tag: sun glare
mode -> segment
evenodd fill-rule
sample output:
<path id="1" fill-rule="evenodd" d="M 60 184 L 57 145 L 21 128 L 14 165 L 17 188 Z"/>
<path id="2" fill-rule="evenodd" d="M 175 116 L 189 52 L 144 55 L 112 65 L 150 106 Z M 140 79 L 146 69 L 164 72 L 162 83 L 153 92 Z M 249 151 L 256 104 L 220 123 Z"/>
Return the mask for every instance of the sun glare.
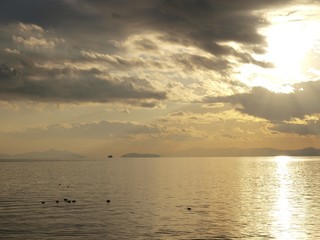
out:
<path id="1" fill-rule="evenodd" d="M 303 76 L 304 69 L 304 61 L 306 57 L 308 52 L 313 48 L 316 42 L 317 35 L 312 23 L 298 21 L 280 23 L 276 24 L 269 28 L 266 32 L 268 44 L 268 52 L 266 56 L 275 66 L 275 70 L 279 78 L 289 80 L 289 83 L 293 81 L 297 82 L 301 81 L 301 77 Z"/>
<path id="2" fill-rule="evenodd" d="M 265 54 L 255 56 L 258 60 L 272 63 L 275 67 L 271 68 L 262 68 L 252 64 L 242 65 L 236 77 L 241 81 L 251 87 L 256 86 L 261 86 L 275 92 L 289 92 L 293 90 L 292 85 L 300 82 L 312 80 L 310 73 L 317 71 L 312 66 L 312 58 L 309 56 L 318 56 L 320 45 L 320 19 L 315 11 L 319 11 L 320 7 L 315 7 L 311 12 L 310 8 L 296 6 L 296 7 L 270 13 L 267 18 L 271 24 L 266 28 L 261 29 L 260 33 L 266 38 L 267 44 L 267 48 Z"/>

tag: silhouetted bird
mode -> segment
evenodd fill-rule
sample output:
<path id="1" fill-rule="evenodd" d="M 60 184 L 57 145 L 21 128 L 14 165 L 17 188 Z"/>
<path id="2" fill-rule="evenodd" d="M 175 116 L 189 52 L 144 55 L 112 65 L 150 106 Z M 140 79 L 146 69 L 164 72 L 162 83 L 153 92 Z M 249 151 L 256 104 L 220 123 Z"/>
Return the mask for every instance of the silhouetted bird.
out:
<path id="1" fill-rule="evenodd" d="M 76 203 L 76 200 L 72 200 L 72 203 Z"/>
<path id="2" fill-rule="evenodd" d="M 64 201 L 67 202 L 69 200 L 66 198 L 64 198 Z"/>
<path id="3" fill-rule="evenodd" d="M 45 204 L 45 201 L 42 201 L 41 204 Z"/>
<path id="4" fill-rule="evenodd" d="M 189 207 L 186 209 L 190 211 L 190 210 L 193 208 Z"/>
<path id="5" fill-rule="evenodd" d="M 106 200 L 107 204 L 108 203 L 112 202 L 110 200 Z"/>
<path id="6" fill-rule="evenodd" d="M 59 200 L 56 200 L 56 203 L 59 203 Z"/>
<path id="7" fill-rule="evenodd" d="M 71 200 L 66 201 L 69 203 L 71 203 Z"/>

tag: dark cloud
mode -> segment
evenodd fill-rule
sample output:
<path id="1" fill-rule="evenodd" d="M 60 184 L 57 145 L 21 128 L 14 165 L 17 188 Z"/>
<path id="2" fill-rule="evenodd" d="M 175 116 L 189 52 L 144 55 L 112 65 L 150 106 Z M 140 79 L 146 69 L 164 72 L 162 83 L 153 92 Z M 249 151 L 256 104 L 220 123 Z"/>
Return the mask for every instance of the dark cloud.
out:
<path id="1" fill-rule="evenodd" d="M 272 128 L 272 130 L 285 133 L 291 133 L 301 135 L 320 135 L 320 121 L 318 120 L 306 120 L 305 122 L 297 124 L 298 123 L 290 123 L 284 122 L 275 124 Z"/>
<path id="2" fill-rule="evenodd" d="M 141 48 L 142 49 L 147 51 L 151 51 L 158 50 L 158 46 L 152 41 L 148 39 L 140 39 L 135 42 L 137 47 Z"/>
<path id="3" fill-rule="evenodd" d="M 291 0 L 275 0 L 267 1 L 243 0 L 240 5 L 237 0 L 216 0 L 212 1 L 200 0 L 164 0 L 148 1 L 144 0 L 126 1 L 100 1 L 78 0 L 73 1 L 59 0 L 50 0 L 46 1 L 36 0 L 23 1 L 13 0 L 5 0 L 1 2 L 0 19 L 4 22 L 17 21 L 36 24 L 56 31 L 58 35 L 62 34 L 65 38 L 83 46 L 89 44 L 100 49 L 107 46 L 107 39 L 118 39 L 136 33 L 160 32 L 168 42 L 171 38 L 175 42 L 183 42 L 200 48 L 215 55 L 230 55 L 242 57 L 242 54 L 236 51 L 230 46 L 221 45 L 220 42 L 229 41 L 247 44 L 248 53 L 262 50 L 266 44 L 264 37 L 259 34 L 257 30 L 266 23 L 262 16 L 254 15 L 252 11 L 279 6 L 289 3 Z M 156 47 L 148 42 L 141 42 L 141 46 L 149 49 Z M 249 61 L 255 64 L 254 60 Z"/>
<path id="4" fill-rule="evenodd" d="M 135 103 L 145 100 L 163 100 L 166 96 L 165 92 L 155 91 L 146 80 L 134 78 L 116 79 L 100 78 L 96 76 L 103 73 L 100 70 L 93 68 L 86 70 L 82 70 L 70 67 L 46 69 L 40 68 L 34 68 L 31 75 L 27 73 L 19 73 L 13 68 L 3 64 L 0 67 L 0 100 L 27 100 L 49 102 L 110 102 L 114 101 L 130 103 L 131 99 Z"/>
<path id="5" fill-rule="evenodd" d="M 7 80 L 7 81 L 15 78 L 17 75 L 18 74 L 16 70 L 15 69 L 8 66 L 4 64 L 0 64 L 0 81 L 1 85 L 3 83 Z M 8 86 L 9 84 L 11 82 L 8 82 Z"/>
<path id="6" fill-rule="evenodd" d="M 306 115 L 310 115 L 320 113 L 320 105 L 318 104 L 320 101 L 320 81 L 316 81 L 312 82 L 306 82 L 295 85 L 296 88 L 294 92 L 286 94 L 287 93 L 275 93 L 261 87 L 255 87 L 248 93 L 239 94 L 221 97 L 206 97 L 203 102 L 212 103 L 220 102 L 225 103 L 229 103 L 237 106 L 237 110 L 243 113 L 272 121 L 277 121 L 288 120 L 292 118 L 302 118 Z"/>
<path id="7" fill-rule="evenodd" d="M 32 24 L 15 23 L 8 25 L 4 28 L 0 30 L 3 36 L 8 40 L 10 35 L 14 37 L 0 50 L 0 58 L 4 61 L 0 65 L 0 99 L 7 101 L 26 100 L 58 103 L 77 102 L 120 102 L 143 107 L 154 107 L 158 105 L 158 101 L 166 99 L 166 95 L 163 91 L 154 89 L 151 83 L 152 80 L 140 78 L 135 75 L 113 74 L 113 77 L 109 73 L 110 71 L 121 72 L 138 67 L 142 67 L 145 63 L 139 59 L 128 59 L 115 55 L 111 55 L 78 49 L 66 52 L 64 47 L 58 46 L 58 44 L 63 44 L 64 40 L 55 37 L 53 33 L 46 31 L 38 25 Z M 104 69 L 98 69 L 102 64 Z"/>
<path id="8" fill-rule="evenodd" d="M 175 63 L 179 63 L 188 71 L 193 71 L 197 69 L 214 70 L 212 71 L 222 72 L 227 70 L 231 67 L 229 62 L 225 59 L 215 58 L 211 58 L 193 54 L 179 54 L 181 55 L 176 55 L 173 57 L 173 61 L 177 62 Z"/>
<path id="9" fill-rule="evenodd" d="M 145 65 L 145 61 L 144 63 L 141 59 L 133 59 L 129 60 L 121 57 L 119 56 L 111 56 L 107 54 L 103 54 L 95 52 L 85 51 L 83 50 L 80 52 L 83 57 L 88 60 L 93 61 L 103 62 L 104 64 L 108 64 L 116 69 L 120 69 L 124 70 L 130 68 L 137 67 L 141 67 Z"/>

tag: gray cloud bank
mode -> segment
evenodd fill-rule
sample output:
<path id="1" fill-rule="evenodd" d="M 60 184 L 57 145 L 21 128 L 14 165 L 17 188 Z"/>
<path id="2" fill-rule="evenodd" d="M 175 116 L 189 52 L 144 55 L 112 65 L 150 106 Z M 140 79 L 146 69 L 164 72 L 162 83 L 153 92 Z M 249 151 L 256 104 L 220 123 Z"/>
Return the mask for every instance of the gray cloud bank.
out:
<path id="1" fill-rule="evenodd" d="M 300 83 L 295 85 L 295 91 L 291 93 L 276 93 L 260 87 L 255 87 L 249 93 L 245 93 L 228 96 L 216 97 L 208 97 L 204 98 L 204 102 L 209 103 L 228 103 L 234 105 L 238 111 L 252 116 L 269 120 L 273 125 L 272 130 L 287 133 L 294 133 L 300 135 L 320 135 L 320 81 L 314 81 L 312 82 L 308 82 Z M 316 119 L 304 120 L 306 116 L 318 116 Z M 289 120 L 299 119 L 303 120 L 302 123 L 294 123 Z"/>
<path id="2" fill-rule="evenodd" d="M 273 67 L 271 63 L 258 61 L 253 57 L 253 53 L 264 53 L 266 45 L 265 39 L 257 30 L 268 24 L 262 15 L 255 14 L 254 11 L 277 7 L 290 3 L 290 0 L 267 0 L 269 1 L 243 0 L 240 5 L 239 0 L 215 0 L 211 1 L 201 0 L 157 0 L 153 1 L 141 0 L 129 1 L 69 0 L 34 0 L 30 1 L 10 0 L 2 0 L 0 6 L 0 23 L 1 27 L 0 50 L 1 63 L 0 72 L 0 91 L 2 100 L 26 100 L 53 102 L 125 102 L 138 105 L 155 106 L 146 101 L 159 101 L 168 98 L 163 89 L 157 89 L 151 84 L 154 80 L 129 72 L 147 65 L 143 55 L 140 59 L 126 59 L 119 56 L 127 50 L 121 43 L 134 34 L 143 35 L 156 34 L 160 43 L 174 43 L 198 49 L 206 53 L 208 57 L 187 53 L 168 60 L 181 64 L 193 72 L 200 69 L 218 72 L 225 76 L 233 64 L 228 59 L 233 58 L 239 63 L 250 63 L 265 68 Z M 156 53 L 162 47 L 147 39 L 139 39 L 134 46 L 143 51 Z M 82 67 L 70 70 L 68 63 L 90 65 L 98 62 L 100 67 Z M 39 64 L 48 63 L 60 64 L 60 67 L 40 68 Z M 242 46 L 240 50 L 223 42 L 234 42 Z M 163 68 L 161 64 L 155 60 L 151 73 L 156 67 Z M 122 77 L 109 76 L 116 72 Z"/>
<path id="3" fill-rule="evenodd" d="M 77 0 L 73 1 L 61 0 L 49 0 L 45 1 L 39 0 L 28 1 L 10 0 L 1 1 L 0 20 L 7 23 L 17 21 L 36 24 L 48 28 L 52 28 L 64 34 L 71 30 L 70 38 L 74 34 L 88 33 L 92 36 L 105 36 L 122 37 L 136 32 L 149 31 L 156 31 L 166 33 L 167 40 L 184 41 L 188 44 L 194 44 L 214 54 L 235 54 L 232 48 L 221 46 L 219 41 L 232 41 L 253 44 L 259 44 L 264 43 L 264 38 L 257 33 L 257 28 L 266 23 L 261 16 L 252 14 L 253 10 L 258 10 L 281 6 L 292 2 L 292 0 L 264 0 L 260 1 L 252 0 L 243 0 L 240 5 L 238 0 L 214 0 L 210 1 L 204 0 L 160 0 L 150 1 L 146 0 L 122 1 Z"/>
<path id="4" fill-rule="evenodd" d="M 275 124 L 272 128 L 273 130 L 286 133 L 292 133 L 300 135 L 314 135 L 319 136 L 320 134 L 320 120 L 308 120 L 303 124 L 288 123 L 284 122 Z"/>
<path id="5" fill-rule="evenodd" d="M 208 103 L 218 103 L 216 102 L 229 103 L 238 106 L 237 110 L 252 116 L 263 118 L 272 121 L 290 120 L 292 118 L 302 118 L 306 115 L 310 115 L 320 113 L 320 81 L 314 81 L 312 82 L 308 82 L 297 84 L 294 92 L 290 93 L 277 93 L 269 91 L 267 89 L 260 87 L 254 87 L 249 93 L 245 93 L 228 96 L 218 97 L 207 97 L 203 100 Z"/>
<path id="6" fill-rule="evenodd" d="M 101 79 L 95 76 L 101 72 L 97 69 L 82 70 L 71 68 L 44 70 L 39 76 L 41 80 L 30 79 L 30 76 L 24 75 L 13 68 L 2 64 L 0 67 L 0 99 L 3 100 L 17 99 L 50 102 L 103 102 L 120 101 L 125 99 L 135 101 L 135 100 L 152 99 L 158 100 L 165 99 L 165 93 L 146 88 L 144 79 L 126 79 L 119 81 L 115 81 L 112 79 Z"/>

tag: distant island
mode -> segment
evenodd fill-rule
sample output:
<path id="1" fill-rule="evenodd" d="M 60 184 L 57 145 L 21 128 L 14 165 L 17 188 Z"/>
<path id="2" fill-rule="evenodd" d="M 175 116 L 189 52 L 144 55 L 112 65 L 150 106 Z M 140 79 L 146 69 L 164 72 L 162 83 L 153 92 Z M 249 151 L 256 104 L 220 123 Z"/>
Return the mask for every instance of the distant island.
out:
<path id="1" fill-rule="evenodd" d="M 41 152 L 29 152 L 20 154 L 12 155 L 0 155 L 0 159 L 14 159 L 33 160 L 78 160 L 83 159 L 86 157 L 85 156 L 75 153 L 67 151 L 60 151 L 52 149 L 49 150 Z"/>
<path id="2" fill-rule="evenodd" d="M 139 153 L 138 153 L 128 153 L 123 155 L 120 157 L 125 158 L 152 158 L 161 157 L 160 155 L 156 154 Z"/>

